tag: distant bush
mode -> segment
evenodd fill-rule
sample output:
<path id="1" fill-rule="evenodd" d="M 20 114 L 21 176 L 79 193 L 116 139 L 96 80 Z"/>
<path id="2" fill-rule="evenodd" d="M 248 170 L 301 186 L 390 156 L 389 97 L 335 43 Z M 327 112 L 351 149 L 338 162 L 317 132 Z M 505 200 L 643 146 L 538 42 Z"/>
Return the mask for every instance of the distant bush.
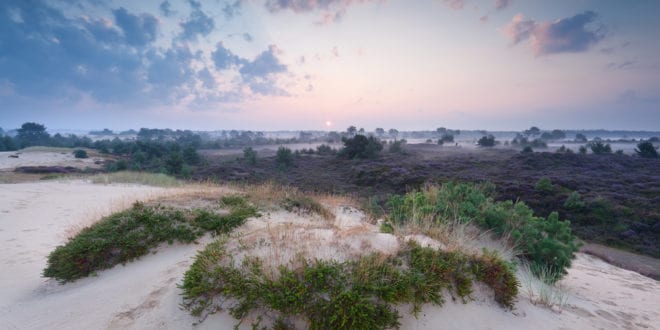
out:
<path id="1" fill-rule="evenodd" d="M 322 155 L 333 155 L 337 153 L 336 149 L 334 149 L 328 145 L 324 144 L 320 144 L 322 145 L 317 146 L 316 150 L 317 154 Z"/>
<path id="2" fill-rule="evenodd" d="M 247 147 L 243 149 L 243 157 L 247 163 L 254 165 L 257 161 L 257 152 L 253 149 L 251 147 Z"/>
<path id="3" fill-rule="evenodd" d="M 489 136 L 484 136 L 478 140 L 477 144 L 482 147 L 491 147 L 495 146 L 496 142 L 495 137 L 492 135 L 487 135 Z"/>
<path id="4" fill-rule="evenodd" d="M 377 157 L 383 148 L 383 146 L 380 141 L 372 136 L 368 137 L 359 134 L 351 138 L 343 138 L 344 148 L 339 152 L 339 156 L 351 159 L 358 158 L 365 159 Z"/>
<path id="5" fill-rule="evenodd" d="M 567 198 L 563 205 L 566 209 L 577 211 L 580 211 L 585 209 L 586 205 L 581 196 L 577 191 L 573 191 Z"/>
<path id="6" fill-rule="evenodd" d="M 603 142 L 599 141 L 594 141 L 596 142 L 592 142 L 588 145 L 594 154 L 611 154 L 612 150 L 610 144 L 604 144 Z"/>
<path id="7" fill-rule="evenodd" d="M 588 141 L 585 135 L 580 133 L 577 133 L 575 137 L 575 141 L 578 142 L 586 142 Z"/>
<path id="8" fill-rule="evenodd" d="M 400 139 L 402 140 L 390 141 L 388 148 L 388 152 L 391 153 L 404 153 L 404 145 L 408 142 L 404 139 Z"/>
<path id="9" fill-rule="evenodd" d="M 82 149 L 77 149 L 76 151 L 75 149 L 73 153 L 75 158 L 88 158 L 88 155 L 86 151 Z"/>
<path id="10" fill-rule="evenodd" d="M 522 149 L 521 153 L 532 153 L 534 152 L 532 148 L 533 147 L 527 146 L 526 146 Z"/>
<path id="11" fill-rule="evenodd" d="M 164 242 L 171 244 L 175 241 L 189 243 L 200 237 L 207 231 L 218 234 L 227 232 L 240 225 L 249 217 L 258 215 L 255 209 L 244 202 L 239 205 L 232 207 L 229 215 L 220 215 L 204 210 L 189 210 L 185 211 L 161 206 L 148 207 L 141 203 L 135 203 L 131 209 L 115 213 L 84 229 L 64 245 L 59 246 L 48 255 L 47 266 L 43 272 L 43 276 L 54 278 L 61 282 L 68 282 L 87 276 L 96 271 L 113 267 L 117 264 L 130 261 L 146 254 L 153 248 Z"/>
<path id="12" fill-rule="evenodd" d="M 550 178 L 546 177 L 543 177 L 539 179 L 535 185 L 535 190 L 544 193 L 551 193 L 553 190 L 553 186 Z"/>
<path id="13" fill-rule="evenodd" d="M 583 155 L 587 154 L 587 147 L 585 146 L 580 146 L 578 150 L 580 155 L 581 154 Z"/>
<path id="14" fill-rule="evenodd" d="M 447 143 L 454 142 L 454 135 L 450 134 L 443 134 L 440 139 L 443 143 Z"/>
<path id="15" fill-rule="evenodd" d="M 293 155 L 292 150 L 286 147 L 280 146 L 277 151 L 276 156 L 276 162 L 282 166 L 287 167 L 291 166 L 293 163 Z"/>
<path id="16" fill-rule="evenodd" d="M 636 148 L 635 151 L 639 156 L 647 158 L 658 158 L 658 153 L 652 142 L 648 141 L 638 143 Z"/>
<path id="17" fill-rule="evenodd" d="M 559 221 L 557 212 L 552 212 L 547 218 L 535 217 L 531 209 L 523 203 L 510 201 L 496 202 L 489 195 L 493 185 L 478 185 L 447 183 L 439 187 L 433 186 L 401 196 L 395 195 L 389 197 L 386 204 L 389 218 L 395 224 L 411 223 L 432 226 L 436 223 L 444 223 L 450 221 L 473 222 L 486 229 L 491 229 L 497 234 L 510 236 L 514 245 L 522 252 L 522 257 L 530 261 L 532 265 L 541 266 L 551 269 L 557 274 L 556 279 L 564 275 L 578 249 L 576 238 L 572 233 L 568 221 Z"/>

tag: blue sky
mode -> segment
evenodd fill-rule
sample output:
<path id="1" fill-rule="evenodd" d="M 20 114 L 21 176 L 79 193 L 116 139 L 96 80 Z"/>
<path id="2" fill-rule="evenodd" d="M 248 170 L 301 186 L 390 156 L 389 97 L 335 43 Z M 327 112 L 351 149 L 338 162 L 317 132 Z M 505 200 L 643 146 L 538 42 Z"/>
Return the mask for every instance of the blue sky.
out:
<path id="1" fill-rule="evenodd" d="M 110 0 L 66 1 L 8 0 L 0 1 L 0 128 L 14 128 L 29 120 L 60 129 L 166 127 L 210 130 L 217 129 L 345 129 L 349 124 L 367 128 L 432 129 L 441 126 L 467 129 L 518 130 L 534 125 L 546 128 L 594 128 L 660 130 L 660 25 L 658 1 L 572 0 L 545 1 L 521 0 L 302 0 L 132 1 Z"/>

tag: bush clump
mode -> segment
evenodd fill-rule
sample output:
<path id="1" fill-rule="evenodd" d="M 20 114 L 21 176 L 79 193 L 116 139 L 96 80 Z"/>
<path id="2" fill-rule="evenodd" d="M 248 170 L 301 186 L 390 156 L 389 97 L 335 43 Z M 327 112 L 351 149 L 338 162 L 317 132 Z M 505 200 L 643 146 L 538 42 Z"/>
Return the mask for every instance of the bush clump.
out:
<path id="1" fill-rule="evenodd" d="M 233 207 L 228 215 L 221 215 L 205 210 L 180 210 L 163 206 L 146 206 L 142 203 L 136 202 L 131 209 L 115 213 L 84 229 L 64 245 L 59 246 L 48 255 L 47 266 L 43 272 L 43 276 L 57 279 L 60 283 L 69 282 L 87 276 L 99 270 L 110 268 L 120 263 L 126 263 L 146 254 L 153 248 L 164 242 L 171 244 L 174 242 L 189 243 L 194 241 L 206 232 L 211 232 L 215 234 L 226 233 L 241 225 L 247 218 L 258 215 L 256 209 L 245 202 Z"/>
<path id="2" fill-rule="evenodd" d="M 535 185 L 535 190 L 539 192 L 547 194 L 548 193 L 552 193 L 553 189 L 553 187 L 551 179 L 547 177 L 543 177 L 539 179 Z"/>
<path id="3" fill-rule="evenodd" d="M 432 249 L 411 242 L 394 256 L 371 254 L 346 262 L 300 259 L 297 267 L 280 266 L 274 274 L 267 274 L 260 259 L 246 256 L 240 263 L 226 249 L 225 240 L 221 239 L 209 245 L 197 255 L 195 261 L 186 273 L 182 285 L 184 305 L 195 316 L 218 311 L 216 304 L 220 295 L 225 302 L 232 301 L 229 312 L 235 319 L 243 321 L 252 311 L 270 315 L 275 314 L 277 326 L 292 327 L 294 319 L 302 317 L 307 321 L 309 329 L 381 329 L 398 327 L 400 316 L 394 306 L 406 303 L 410 303 L 416 316 L 423 304 L 430 303 L 440 306 L 444 303 L 443 290 L 449 290 L 466 302 L 470 297 L 474 280 L 483 282 L 493 290 L 495 300 L 504 308 L 512 308 L 519 284 L 511 267 L 494 254 L 478 256 Z"/>
<path id="4" fill-rule="evenodd" d="M 376 158 L 383 148 L 382 142 L 372 136 L 367 137 L 359 134 L 351 138 L 343 138 L 344 147 L 339 151 L 339 156 L 351 159 L 359 158 L 363 159 Z"/>
<path id="5" fill-rule="evenodd" d="M 611 154 L 612 150 L 610 144 L 606 144 L 602 142 L 598 141 L 594 141 L 596 142 L 592 142 L 588 145 L 594 154 Z"/>
<path id="6" fill-rule="evenodd" d="M 658 153 L 652 142 L 648 141 L 638 143 L 636 148 L 635 151 L 639 156 L 647 158 L 658 158 Z"/>
<path id="7" fill-rule="evenodd" d="M 288 167 L 292 165 L 293 163 L 293 155 L 292 150 L 286 147 L 280 146 L 277 151 L 276 156 L 276 161 L 280 166 L 284 167 Z"/>
<path id="8" fill-rule="evenodd" d="M 73 153 L 75 158 L 84 159 L 84 158 L 88 158 L 88 155 L 86 151 L 82 149 L 75 149 Z"/>
<path id="9" fill-rule="evenodd" d="M 483 228 L 493 230 L 496 234 L 510 237 L 511 243 L 519 249 L 523 258 L 529 260 L 532 265 L 542 266 L 557 272 L 557 279 L 564 275 L 578 249 L 576 238 L 571 232 L 569 221 L 560 221 L 556 212 L 551 213 L 547 218 L 536 217 L 528 206 L 521 202 L 504 201 L 496 203 L 489 195 L 493 189 L 493 185 L 479 185 L 456 183 L 447 183 L 440 186 L 433 186 L 401 196 L 397 195 L 390 196 L 386 203 L 390 220 L 397 224 L 411 222 L 417 224 L 423 223 L 430 226 L 451 221 L 467 222 L 472 221 Z"/>
<path id="10" fill-rule="evenodd" d="M 492 135 L 486 135 L 488 136 L 484 136 L 477 141 L 477 144 L 482 147 L 491 147 L 495 146 L 496 142 L 495 137 Z"/>
<path id="11" fill-rule="evenodd" d="M 257 151 L 250 147 L 247 147 L 243 149 L 243 157 L 247 163 L 251 164 L 252 165 L 256 164 L 257 160 Z"/>

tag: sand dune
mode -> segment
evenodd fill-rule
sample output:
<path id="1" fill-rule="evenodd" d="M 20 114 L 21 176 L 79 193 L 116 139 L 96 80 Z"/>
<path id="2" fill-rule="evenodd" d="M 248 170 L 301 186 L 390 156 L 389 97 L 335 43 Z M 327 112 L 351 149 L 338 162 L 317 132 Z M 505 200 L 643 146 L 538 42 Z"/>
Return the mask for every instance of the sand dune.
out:
<path id="1" fill-rule="evenodd" d="M 96 185 L 81 181 L 43 182 L 0 185 L 0 241 L 3 248 L 0 255 L 0 329 L 189 329 L 231 329 L 236 322 L 228 314 L 220 313 L 212 315 L 199 325 L 193 326 L 198 320 L 179 308 L 181 300 L 177 286 L 195 254 L 208 240 L 201 240 L 199 245 L 163 245 L 155 253 L 128 264 L 100 272 L 95 276 L 64 285 L 40 277 L 48 254 L 56 246 L 65 242 L 68 234 L 113 211 L 126 207 L 136 200 L 143 200 L 172 193 L 164 188 L 118 185 Z M 403 329 L 660 329 L 660 285 L 657 281 L 608 264 L 592 256 L 579 254 L 563 283 L 568 303 L 562 310 L 533 305 L 524 293 L 520 295 L 514 311 L 501 310 L 487 294 L 474 293 L 475 300 L 466 304 L 448 300 L 444 307 L 426 306 L 417 319 L 409 315 L 401 319 Z M 338 218 L 335 225 L 346 229 L 346 234 L 355 232 L 363 237 L 379 237 L 375 226 L 359 225 L 360 213 Z M 267 223 L 285 223 L 290 220 L 275 212 L 247 224 L 243 230 L 266 228 Z M 373 245 L 378 249 L 378 242 L 390 242 L 381 236 Z M 400 311 L 409 311 L 405 305 Z"/>

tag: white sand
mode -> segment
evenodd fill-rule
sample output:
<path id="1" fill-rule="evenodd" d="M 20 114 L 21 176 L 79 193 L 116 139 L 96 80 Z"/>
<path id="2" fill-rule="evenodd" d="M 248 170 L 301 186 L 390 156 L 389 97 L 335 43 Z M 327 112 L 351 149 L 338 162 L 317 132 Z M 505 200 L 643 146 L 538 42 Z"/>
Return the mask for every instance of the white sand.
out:
<path id="1" fill-rule="evenodd" d="M 22 150 L 10 152 L 0 152 L 0 171 L 10 171 L 18 167 L 29 166 L 69 166 L 83 169 L 87 167 L 94 168 L 98 168 L 102 166 L 94 163 L 103 159 L 95 157 L 81 159 L 75 158 L 73 154 L 74 149 L 62 148 L 48 148 L 36 147 L 34 148 L 27 148 Z M 18 156 L 18 158 L 10 157 L 11 156 Z"/>
<path id="2" fill-rule="evenodd" d="M 186 329 L 231 329 L 236 322 L 226 314 L 214 314 L 197 327 L 192 326 L 197 320 L 178 307 L 182 300 L 177 286 L 195 254 L 205 244 L 162 246 L 156 254 L 149 255 L 129 264 L 102 271 L 98 275 L 64 285 L 40 277 L 47 255 L 56 245 L 64 243 L 69 232 L 108 213 L 127 206 L 136 199 L 145 199 L 166 193 L 165 189 L 134 186 L 94 185 L 79 181 L 50 182 L 0 184 L 0 325 L 0 329 Z M 465 304 L 452 302 L 449 296 L 444 307 L 425 306 L 418 320 L 408 315 L 401 320 L 404 329 L 660 329 L 660 286 L 657 281 L 610 265 L 590 256 L 579 254 L 563 283 L 568 294 L 568 304 L 561 313 L 534 305 L 522 294 L 514 312 L 506 311 L 496 306 L 486 289 L 474 293 L 475 301 Z M 335 223 L 305 225 L 321 237 L 346 237 L 350 235 L 370 240 L 373 250 L 389 250 L 393 244 L 386 234 L 376 234 L 377 226 L 356 224 L 355 218 L 342 213 Z M 264 228 L 264 220 L 279 225 L 301 219 L 274 213 L 257 222 L 253 221 L 241 230 Z M 280 234 L 304 235 L 298 231 L 291 230 Z M 401 312 L 409 310 L 403 306 Z M 351 248 L 364 248 L 360 245 Z"/>

